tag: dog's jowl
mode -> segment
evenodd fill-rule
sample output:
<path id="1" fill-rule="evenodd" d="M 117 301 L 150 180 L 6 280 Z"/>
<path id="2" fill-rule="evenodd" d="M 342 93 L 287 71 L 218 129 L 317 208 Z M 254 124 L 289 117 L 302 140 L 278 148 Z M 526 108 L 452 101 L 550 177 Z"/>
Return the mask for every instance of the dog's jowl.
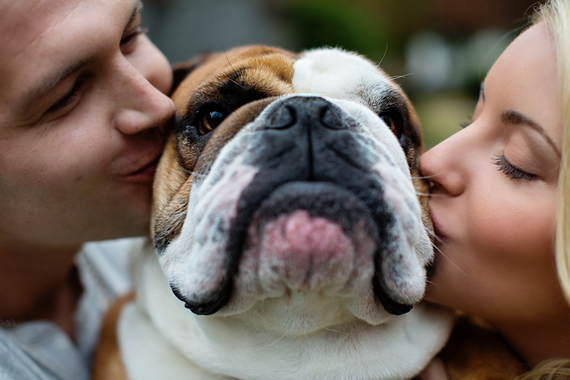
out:
<path id="1" fill-rule="evenodd" d="M 279 49 L 256 46 L 201 57 L 178 69 L 174 76 L 179 83 L 173 95 L 177 108 L 176 123 L 159 166 L 155 186 L 153 233 L 155 250 L 145 254 L 136 267 L 137 303 L 122 313 L 119 325 L 120 346 L 127 371 L 132 378 L 165 378 L 212 379 L 408 379 L 416 375 L 445 342 L 450 328 L 450 312 L 420 303 L 426 282 L 426 270 L 433 256 L 423 194 L 427 191 L 417 172 L 416 161 L 421 149 L 421 134 L 413 108 L 400 88 L 379 68 L 362 57 L 336 49 L 319 49 L 296 55 Z M 142 336 L 151 342 L 141 346 Z"/>

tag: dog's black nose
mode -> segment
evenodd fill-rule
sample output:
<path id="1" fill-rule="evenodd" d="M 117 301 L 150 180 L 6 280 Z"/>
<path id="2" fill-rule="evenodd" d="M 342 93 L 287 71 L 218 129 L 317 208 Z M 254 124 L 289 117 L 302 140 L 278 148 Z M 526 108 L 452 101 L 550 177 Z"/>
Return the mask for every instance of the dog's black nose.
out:
<path id="1" fill-rule="evenodd" d="M 299 124 L 306 126 L 310 126 L 313 128 L 323 127 L 328 129 L 337 130 L 348 129 L 348 125 L 343 121 L 342 112 L 337 106 L 320 97 L 294 97 L 281 104 L 280 108 L 275 111 L 272 117 L 269 121 L 267 127 L 274 129 L 287 129 Z"/>

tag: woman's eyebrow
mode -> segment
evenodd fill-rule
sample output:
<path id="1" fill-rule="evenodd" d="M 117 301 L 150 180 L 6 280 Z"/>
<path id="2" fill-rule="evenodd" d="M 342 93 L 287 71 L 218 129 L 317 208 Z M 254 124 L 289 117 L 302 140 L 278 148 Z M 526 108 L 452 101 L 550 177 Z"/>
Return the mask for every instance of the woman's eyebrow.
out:
<path id="1" fill-rule="evenodd" d="M 501 120 L 504 124 L 513 125 L 522 125 L 527 126 L 533 129 L 543 136 L 547 142 L 551 145 L 559 157 L 561 157 L 561 153 L 551 137 L 545 132 L 544 128 L 537 123 L 520 113 L 516 111 L 512 110 L 507 110 L 501 114 Z"/>

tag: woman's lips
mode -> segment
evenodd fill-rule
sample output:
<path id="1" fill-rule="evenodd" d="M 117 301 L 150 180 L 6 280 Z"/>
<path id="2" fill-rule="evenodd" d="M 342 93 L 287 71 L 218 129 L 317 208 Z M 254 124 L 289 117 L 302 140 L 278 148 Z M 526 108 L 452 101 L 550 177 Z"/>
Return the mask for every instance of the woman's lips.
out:
<path id="1" fill-rule="evenodd" d="M 447 238 L 445 234 L 442 231 L 441 226 L 435 214 L 434 213 L 432 208 L 430 207 L 429 211 L 433 226 L 435 235 L 436 235 L 436 243 L 441 242 L 445 242 Z"/>

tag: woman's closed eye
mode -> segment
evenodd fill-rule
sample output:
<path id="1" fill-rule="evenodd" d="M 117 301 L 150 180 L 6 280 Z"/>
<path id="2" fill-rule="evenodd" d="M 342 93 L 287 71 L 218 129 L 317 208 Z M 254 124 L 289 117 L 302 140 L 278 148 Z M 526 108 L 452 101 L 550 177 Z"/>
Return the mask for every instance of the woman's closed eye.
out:
<path id="1" fill-rule="evenodd" d="M 519 168 L 514 165 L 503 155 L 495 155 L 493 159 L 493 164 L 498 165 L 498 170 L 507 175 L 510 179 L 515 180 L 531 181 L 536 179 L 539 177 L 536 175 L 528 172 Z"/>

